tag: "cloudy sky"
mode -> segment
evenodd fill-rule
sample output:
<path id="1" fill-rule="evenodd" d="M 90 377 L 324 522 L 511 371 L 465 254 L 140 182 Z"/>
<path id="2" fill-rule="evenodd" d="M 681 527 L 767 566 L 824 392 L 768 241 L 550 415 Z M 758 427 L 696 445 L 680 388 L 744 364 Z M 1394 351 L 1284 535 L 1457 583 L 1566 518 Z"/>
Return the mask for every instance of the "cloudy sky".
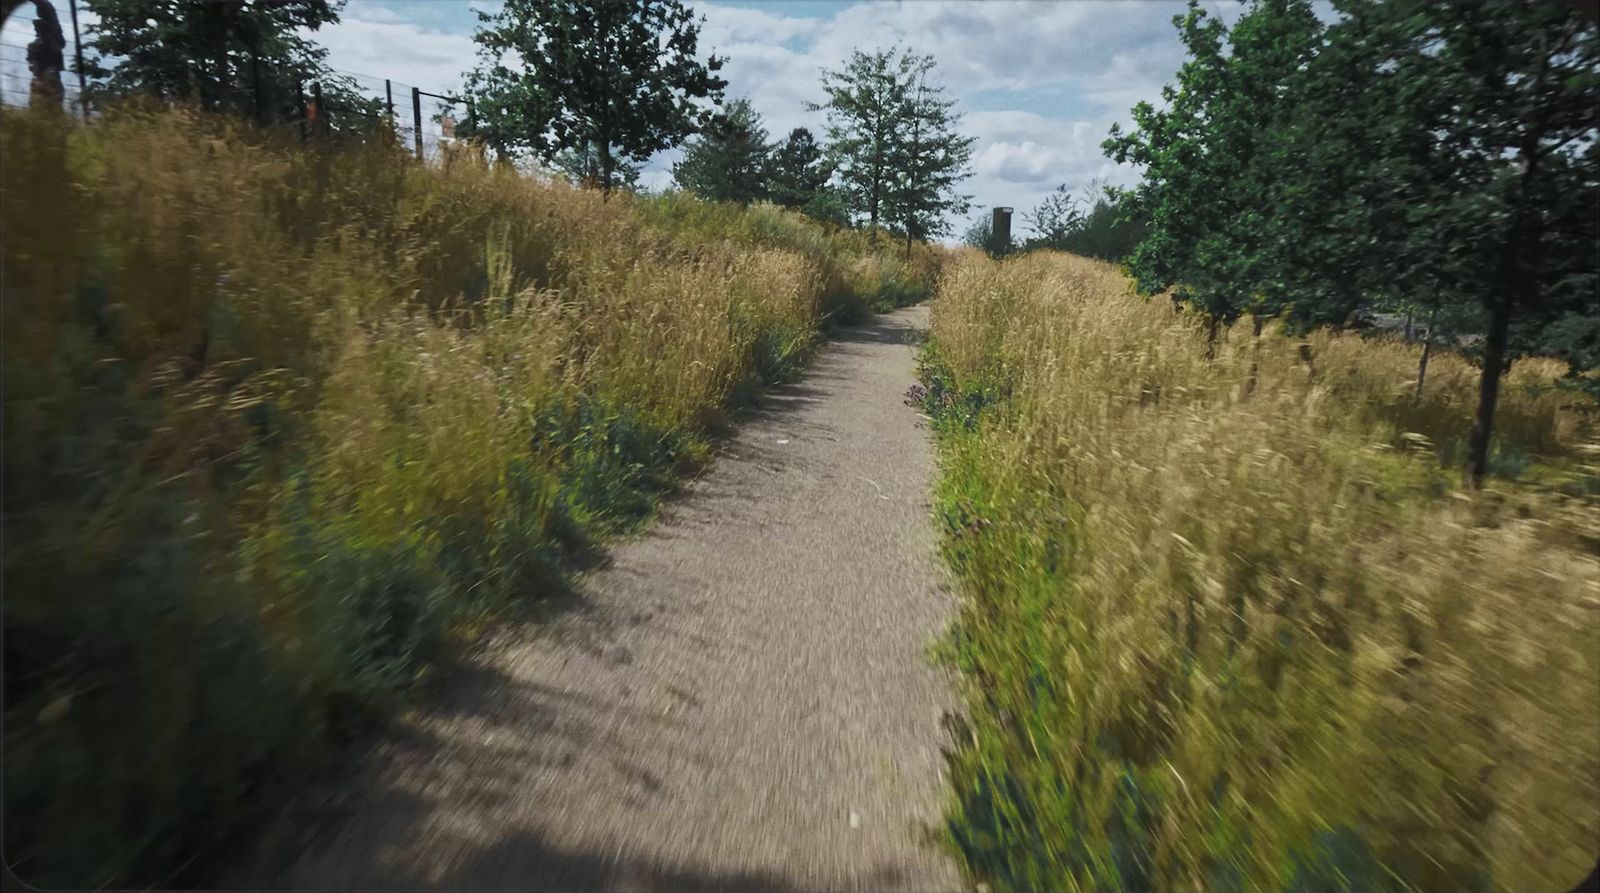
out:
<path id="1" fill-rule="evenodd" d="M 973 195 L 974 215 L 996 204 L 1028 209 L 1059 182 L 1079 188 L 1096 179 L 1119 184 L 1136 179 L 1136 172 L 1108 161 L 1098 148 L 1113 121 L 1128 121 L 1128 110 L 1140 99 L 1158 103 L 1161 85 L 1171 81 L 1184 55 L 1170 19 L 1185 9 L 1182 0 L 1061 0 L 1057 2 L 977 2 L 973 0 L 690 0 L 704 19 L 700 48 L 726 58 L 727 95 L 749 97 L 774 137 L 800 125 L 820 130 L 824 115 L 806 110 L 806 103 L 821 100 L 820 70 L 838 67 L 852 50 L 901 45 L 935 57 L 939 76 L 964 113 L 963 130 L 978 139 L 964 192 Z M 495 9 L 493 0 L 350 0 L 341 23 L 319 34 L 334 67 L 447 92 L 460 86 L 462 70 L 474 56 L 470 36 L 476 24 L 475 8 Z M 676 151 L 658 155 L 645 167 L 645 185 L 655 187 L 668 184 Z M 1201 0 L 1206 9 L 1232 23 L 1243 5 L 1232 0 Z M 958 236 L 966 221 L 953 221 Z"/>
<path id="2" fill-rule="evenodd" d="M 838 67 L 853 49 L 901 45 L 936 57 L 938 74 L 964 114 L 962 128 L 978 139 L 964 192 L 973 195 L 973 217 L 996 204 L 1027 210 L 1059 182 L 1081 187 L 1096 179 L 1126 184 L 1138 174 L 1108 161 L 1098 148 L 1113 121 L 1127 121 L 1129 108 L 1141 99 L 1159 103 L 1160 86 L 1171 81 L 1184 55 L 1170 19 L 1185 8 L 1181 0 L 1060 0 L 1056 2 L 977 2 L 973 0 L 689 0 L 705 18 L 700 47 L 727 59 L 728 96 L 748 96 L 775 137 L 798 125 L 820 130 L 822 113 L 807 112 L 805 103 L 821 99 L 819 71 Z M 478 22 L 474 9 L 496 9 L 496 0 L 350 0 L 339 23 L 315 35 L 330 51 L 329 64 L 380 88 L 384 77 L 442 94 L 456 90 L 475 59 L 471 35 Z M 677 152 L 666 152 L 646 166 L 646 186 L 666 186 Z M 1232 0 L 1201 0 L 1207 10 L 1231 23 L 1243 6 Z M 6 27 L 5 43 L 32 39 Z M 958 236 L 966 221 L 953 221 Z"/>

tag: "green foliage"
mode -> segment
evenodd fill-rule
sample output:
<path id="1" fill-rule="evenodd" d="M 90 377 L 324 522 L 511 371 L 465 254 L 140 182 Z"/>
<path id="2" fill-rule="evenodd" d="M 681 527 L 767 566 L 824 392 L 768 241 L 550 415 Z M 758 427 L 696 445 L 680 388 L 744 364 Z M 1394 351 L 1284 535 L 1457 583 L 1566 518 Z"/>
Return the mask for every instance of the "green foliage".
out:
<path id="1" fill-rule="evenodd" d="M 855 51 L 840 71 L 824 71 L 823 85 L 828 101 L 810 106 L 812 110 L 827 110 L 828 157 L 836 172 L 841 193 L 851 213 L 874 229 L 885 223 L 896 223 L 909 239 L 941 234 L 945 212 L 965 213 L 968 198 L 953 192 L 954 185 L 964 178 L 974 139 L 955 132 L 960 118 L 951 112 L 954 103 L 942 98 L 942 87 L 928 87 L 925 78 L 934 65 L 932 58 L 894 49 L 869 52 Z"/>
<path id="2" fill-rule="evenodd" d="M 1143 238 L 1144 224 L 1136 217 L 1131 195 L 1102 185 L 1091 185 L 1081 198 L 1071 194 L 1066 184 L 1061 184 L 1024 217 L 1034 232 L 1022 245 L 1026 249 L 1047 248 L 1115 262 L 1124 261 Z M 1086 203 L 1090 206 L 1086 213 L 1081 206 Z"/>
<path id="3" fill-rule="evenodd" d="M 564 175 L 572 182 L 579 185 L 591 185 L 600 183 L 602 176 L 602 160 L 599 153 L 592 144 L 561 150 L 549 163 L 557 171 Z M 613 159 L 612 163 L 611 180 L 615 187 L 635 189 L 642 171 L 642 164 Z"/>
<path id="4" fill-rule="evenodd" d="M 1002 243 L 993 229 L 993 219 L 991 214 L 983 214 L 963 233 L 963 244 L 982 250 L 992 258 L 998 259 L 1013 253 L 1020 247 L 1015 242 L 1007 241 Z"/>
<path id="5" fill-rule="evenodd" d="M 746 99 L 737 99 L 727 104 L 721 115 L 696 137 L 689 140 L 683 147 L 683 158 L 672 168 L 676 185 L 708 201 L 728 201 L 745 204 L 767 197 L 768 187 L 766 180 L 768 154 L 771 149 L 760 116 Z"/>
<path id="6" fill-rule="evenodd" d="M 139 94 L 198 102 L 206 110 L 241 114 L 266 122 L 298 119 L 302 88 L 309 94 L 311 82 L 321 82 L 325 104 L 334 111 L 333 121 L 374 119 L 382 105 L 361 95 L 349 79 L 329 72 L 324 62 L 327 52 L 304 34 L 338 22 L 343 0 L 293 0 L 270 3 L 228 3 L 194 0 L 85 0 L 85 10 L 95 16 L 86 27 L 86 47 L 99 57 L 85 60 L 96 90 L 114 95 Z"/>
<path id="7" fill-rule="evenodd" d="M 774 145 L 767 159 L 765 174 L 765 187 L 771 200 L 782 206 L 800 209 L 821 208 L 817 203 L 832 175 L 832 169 L 826 160 L 822 149 L 809 129 L 800 126 L 792 130 L 784 140 Z M 824 211 L 820 219 L 839 221 L 836 215 L 830 216 Z"/>
<path id="8" fill-rule="evenodd" d="M 948 215 L 964 215 L 970 206 L 970 197 L 954 191 L 957 184 L 971 174 L 968 167 L 976 138 L 958 133 L 961 116 L 953 111 L 955 101 L 943 98 L 944 87 L 926 83 L 934 62 L 931 56 L 909 56 L 913 64 L 907 75 L 915 80 L 906 89 L 904 117 L 894 141 L 893 166 L 896 173 L 884 205 L 884 216 L 897 226 L 907 240 L 925 240 L 948 233 Z"/>
<path id="9" fill-rule="evenodd" d="M 712 54 L 704 63 L 697 58 L 699 23 L 679 0 L 605 0 L 576 4 L 555 4 L 533 0 L 510 0 L 494 13 L 478 11 L 482 26 L 474 33 L 481 64 L 467 75 L 465 93 L 475 100 L 479 120 L 461 136 L 478 138 L 504 157 L 527 151 L 548 162 L 569 151 L 596 158 L 594 184 L 607 193 L 617 185 L 616 174 L 621 162 L 642 162 L 699 130 L 707 115 L 696 103 L 720 100 L 726 81 L 715 75 L 724 61 Z"/>
<path id="10" fill-rule="evenodd" d="M 1575 379 L 1592 356 L 1594 298 L 1600 259 L 1600 159 L 1600 28 L 1565 5 L 1514 2 L 1442 4 L 1356 0 L 1335 5 L 1343 16 L 1325 29 L 1302 0 L 1259 0 L 1229 30 L 1194 4 L 1176 22 L 1189 55 L 1163 112 L 1143 103 L 1134 109 L 1135 129 L 1125 136 L 1115 129 L 1104 147 L 1113 158 L 1146 165 L 1146 178 L 1135 194 L 1151 228 L 1129 261 L 1143 291 L 1168 289 L 1224 322 L 1242 313 L 1285 314 L 1302 323 L 1343 323 L 1363 304 L 1435 308 L 1458 304 L 1481 312 L 1483 378 L 1467 462 L 1469 477 L 1480 482 L 1485 471 L 1501 374 L 1512 359 L 1542 351 L 1564 356 Z"/>
<path id="11" fill-rule="evenodd" d="M 1104 148 L 1114 160 L 1144 165 L 1146 174 L 1136 191 L 1138 208 L 1149 218 L 1149 230 L 1128 261 L 1141 290 L 1149 294 L 1176 286 L 1179 297 L 1215 317 L 1230 321 L 1246 310 L 1273 314 L 1288 308 L 1290 297 L 1268 280 L 1282 268 L 1264 254 L 1277 244 L 1260 228 L 1277 219 L 1269 213 L 1292 180 L 1285 157 L 1265 141 L 1283 129 L 1296 101 L 1293 87 L 1320 40 L 1321 26 L 1305 0 L 1265 0 L 1252 5 L 1230 31 L 1191 1 L 1187 15 L 1173 18 L 1190 56 L 1178 74 L 1178 88 L 1163 88 L 1170 107 L 1159 111 L 1145 101 L 1133 108 L 1134 130 L 1125 136 L 1115 124 Z"/>

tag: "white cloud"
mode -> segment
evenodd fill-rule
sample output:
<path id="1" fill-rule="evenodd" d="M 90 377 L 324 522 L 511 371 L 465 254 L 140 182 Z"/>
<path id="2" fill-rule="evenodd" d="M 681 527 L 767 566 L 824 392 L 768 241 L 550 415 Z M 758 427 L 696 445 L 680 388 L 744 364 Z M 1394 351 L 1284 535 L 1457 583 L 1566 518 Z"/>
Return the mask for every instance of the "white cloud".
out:
<path id="1" fill-rule="evenodd" d="M 840 67 L 853 49 L 901 45 L 935 57 L 938 76 L 966 113 L 963 130 L 977 137 L 971 176 L 961 190 L 974 196 L 975 214 L 995 204 L 1028 209 L 1058 182 L 1081 186 L 1095 179 L 1127 184 L 1137 172 L 1106 160 L 1100 148 L 1113 121 L 1128 121 L 1128 110 L 1141 99 L 1160 105 L 1160 87 L 1172 80 L 1184 54 L 1171 20 L 1186 8 L 1177 0 L 1087 0 L 1069 3 L 943 0 L 863 0 L 829 16 L 797 17 L 772 9 L 725 6 L 711 0 L 690 0 L 706 21 L 699 37 L 702 54 L 723 56 L 729 97 L 749 97 L 775 139 L 800 125 L 820 131 L 825 118 L 805 105 L 821 99 L 820 70 Z M 316 36 L 329 49 L 332 66 L 440 92 L 454 91 L 476 59 L 466 16 L 447 6 L 422 8 L 407 22 L 408 4 L 352 4 L 345 9 L 344 21 Z M 674 152 L 655 157 L 645 168 L 644 183 L 653 187 L 669 184 Z M 1207 12 L 1233 22 L 1244 6 L 1234 0 L 1204 0 Z"/>
<path id="2" fill-rule="evenodd" d="M 706 19 L 700 34 L 701 44 L 721 46 L 736 43 L 782 44 L 801 36 L 814 33 L 819 25 L 819 20 L 793 17 L 745 7 L 713 6 L 702 5 L 696 8 Z"/>
<path id="3" fill-rule="evenodd" d="M 439 31 L 397 19 L 395 9 L 366 4 L 348 6 L 339 24 L 322 28 L 311 37 L 329 50 L 328 63 L 331 67 L 381 81 L 386 78 L 431 92 L 452 93 L 461 88 L 464 73 L 472 68 L 477 57 L 470 33 Z"/>

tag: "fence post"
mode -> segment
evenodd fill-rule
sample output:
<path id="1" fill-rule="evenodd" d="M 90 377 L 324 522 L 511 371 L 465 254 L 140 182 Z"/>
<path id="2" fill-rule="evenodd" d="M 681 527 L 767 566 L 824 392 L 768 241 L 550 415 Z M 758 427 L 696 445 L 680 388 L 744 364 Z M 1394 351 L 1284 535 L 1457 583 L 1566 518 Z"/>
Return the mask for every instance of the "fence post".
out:
<path id="1" fill-rule="evenodd" d="M 74 46 L 78 81 L 80 89 L 79 98 L 84 120 L 87 121 L 89 117 L 88 95 L 86 89 L 86 81 L 78 20 L 76 0 L 69 0 L 69 10 L 73 33 Z"/>
<path id="2" fill-rule="evenodd" d="M 390 79 L 385 79 L 385 87 L 386 107 L 388 115 L 390 119 L 391 126 L 393 125 L 394 111 L 394 105 L 392 91 L 392 85 Z"/>
<path id="3" fill-rule="evenodd" d="M 412 91 L 414 138 L 416 156 L 420 162 L 423 158 L 423 146 L 422 127 L 421 92 L 419 88 L 413 86 Z"/>

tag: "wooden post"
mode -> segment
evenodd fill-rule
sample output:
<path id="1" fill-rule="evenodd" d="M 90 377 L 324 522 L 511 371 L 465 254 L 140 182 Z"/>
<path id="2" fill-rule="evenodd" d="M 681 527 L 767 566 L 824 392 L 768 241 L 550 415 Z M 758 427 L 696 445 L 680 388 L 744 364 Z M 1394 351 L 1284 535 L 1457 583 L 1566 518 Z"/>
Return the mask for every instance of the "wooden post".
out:
<path id="1" fill-rule="evenodd" d="M 385 79 L 385 85 L 386 107 L 390 120 L 391 125 L 393 124 L 394 112 L 394 105 L 392 91 L 392 85 L 390 79 Z"/>
<path id="2" fill-rule="evenodd" d="M 413 87 L 412 93 L 414 135 L 414 141 L 416 157 L 419 161 L 423 160 L 422 112 L 421 107 L 421 92 L 419 88 Z"/>

